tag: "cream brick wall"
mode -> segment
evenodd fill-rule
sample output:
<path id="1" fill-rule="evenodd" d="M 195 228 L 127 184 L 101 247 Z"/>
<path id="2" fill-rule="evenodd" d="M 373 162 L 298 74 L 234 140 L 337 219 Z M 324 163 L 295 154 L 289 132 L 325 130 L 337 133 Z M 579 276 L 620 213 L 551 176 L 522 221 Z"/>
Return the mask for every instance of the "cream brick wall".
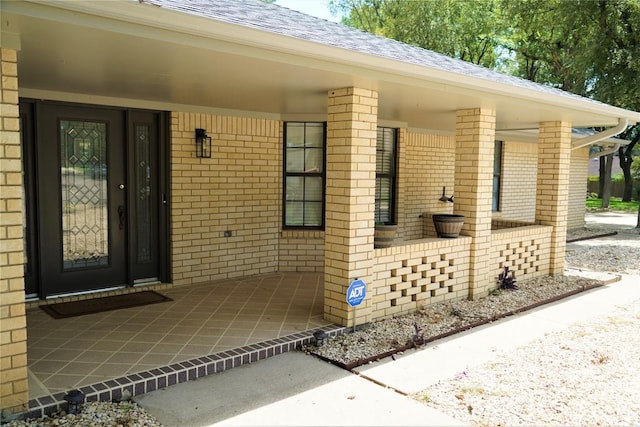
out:
<path id="1" fill-rule="evenodd" d="M 278 271 L 278 242 L 281 225 L 282 151 L 282 135 L 281 122 L 272 120 L 174 112 L 171 116 L 171 230 L 172 279 L 175 284 L 187 284 Z M 208 159 L 195 158 L 194 128 L 204 128 L 212 138 L 212 157 Z M 232 237 L 224 237 L 224 230 L 232 231 Z"/>
<path id="2" fill-rule="evenodd" d="M 286 272 L 323 272 L 324 264 L 324 231 L 282 231 L 279 243 L 279 271 Z"/>
<path id="3" fill-rule="evenodd" d="M 566 247 L 569 178 L 571 163 L 571 124 L 567 122 L 544 122 L 540 124 L 538 147 L 538 169 L 536 203 L 536 221 L 543 225 L 551 225 L 553 229 L 550 246 L 550 274 L 561 274 L 564 270 L 564 263 Z"/>
<path id="4" fill-rule="evenodd" d="M 391 317 L 395 315 L 407 314 L 434 303 L 450 300 L 466 299 L 469 293 L 468 285 L 471 237 L 460 237 L 456 239 L 429 239 L 418 243 L 375 250 L 375 262 L 373 268 L 373 283 L 371 287 L 372 321 Z"/>
<path id="5" fill-rule="evenodd" d="M 490 284 L 489 269 L 488 265 L 491 241 L 491 197 L 493 185 L 493 168 L 496 115 L 494 110 L 480 108 L 476 109 L 458 110 L 456 116 L 456 133 L 455 194 L 454 213 L 464 215 L 465 219 L 461 234 L 472 236 L 469 284 L 469 297 L 473 299 L 487 294 Z"/>
<path id="6" fill-rule="evenodd" d="M 574 229 L 583 228 L 585 224 L 585 214 L 586 210 L 585 203 L 587 188 L 589 157 L 589 147 L 571 151 L 571 163 L 569 187 L 568 215 L 567 222 L 567 227 L 569 230 Z"/>
<path id="7" fill-rule="evenodd" d="M 377 116 L 378 92 L 360 88 L 345 88 L 329 91 L 328 97 L 326 206 L 324 289 L 324 319 L 346 326 L 354 323 L 364 323 L 371 320 L 371 300 L 367 298 L 358 308 L 356 320 L 354 309 L 346 303 L 346 290 L 353 280 L 360 279 L 369 285 L 373 258 Z"/>
<path id="8" fill-rule="evenodd" d="M 537 145 L 533 143 L 525 143 L 509 141 L 503 141 L 502 179 L 499 212 L 494 212 L 492 217 L 513 220 L 533 222 L 535 218 L 537 167 Z"/>
<path id="9" fill-rule="evenodd" d="M 446 186 L 447 198 L 453 194 L 454 188 L 455 143 L 454 136 L 446 136 L 432 135 L 413 132 L 400 132 L 405 136 L 401 139 L 399 163 L 398 238 L 406 240 L 410 240 L 436 236 L 435 229 L 430 221 L 426 222 L 420 217 L 426 212 L 435 213 L 453 213 L 453 203 L 440 201 L 442 194 L 442 188 Z"/>
<path id="10" fill-rule="evenodd" d="M 22 165 L 19 126 L 17 54 L 15 50 L 3 48 L 0 51 L 0 282 L 0 410 L 3 415 L 24 411 L 28 402 L 27 359 L 27 336 L 25 306 L 24 274 L 23 209 Z"/>

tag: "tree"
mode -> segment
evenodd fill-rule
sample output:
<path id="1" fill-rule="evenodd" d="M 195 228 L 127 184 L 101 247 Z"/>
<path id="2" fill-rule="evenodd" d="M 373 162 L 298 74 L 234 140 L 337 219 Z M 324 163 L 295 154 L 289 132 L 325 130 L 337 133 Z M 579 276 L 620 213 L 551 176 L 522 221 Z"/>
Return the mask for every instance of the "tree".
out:
<path id="1" fill-rule="evenodd" d="M 502 38 L 506 31 L 504 26 L 497 23 L 499 15 L 498 0 L 469 1 L 449 0 L 332 0 L 330 4 L 333 12 L 341 11 L 343 15 L 342 22 L 347 25 L 410 44 L 428 49 L 470 62 L 492 68 L 497 66 Z"/>
<path id="2" fill-rule="evenodd" d="M 516 1 L 502 0 L 501 5 L 504 15 L 509 16 L 510 34 L 505 40 L 504 47 L 510 51 L 515 64 L 513 74 L 537 82 L 546 84 L 581 95 L 587 95 L 591 69 L 589 59 L 582 53 L 590 51 L 595 29 L 589 16 L 589 10 L 581 4 L 593 2 L 552 0 L 543 2 L 536 0 L 522 0 Z"/>
<path id="3" fill-rule="evenodd" d="M 625 0 L 609 1 L 599 0 L 595 5 L 595 15 L 601 37 L 600 50 L 608 54 L 602 55 L 593 54 L 594 74 L 592 96 L 601 101 L 636 111 L 640 110 L 640 0 Z M 628 145 L 619 149 L 619 161 L 625 180 L 623 201 L 631 201 L 633 197 L 633 189 L 631 167 L 634 158 L 635 148 L 640 140 L 640 124 L 629 128 L 619 136 L 632 142 Z"/>

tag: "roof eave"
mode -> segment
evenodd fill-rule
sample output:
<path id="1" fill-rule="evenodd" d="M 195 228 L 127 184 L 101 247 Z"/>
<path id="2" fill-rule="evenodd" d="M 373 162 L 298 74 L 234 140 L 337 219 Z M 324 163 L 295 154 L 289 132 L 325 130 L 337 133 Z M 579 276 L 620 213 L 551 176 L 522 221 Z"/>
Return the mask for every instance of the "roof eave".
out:
<path id="1" fill-rule="evenodd" d="M 180 42 L 207 48 L 201 39 L 222 41 L 232 44 L 234 48 L 245 47 L 244 54 L 302 65 L 312 65 L 319 69 L 347 73 L 357 76 L 363 85 L 374 89 L 379 80 L 388 81 L 427 88 L 432 87 L 440 89 L 444 88 L 453 93 L 466 93 L 473 91 L 486 101 L 487 107 L 492 107 L 492 99 L 503 97 L 538 103 L 555 110 L 581 112 L 603 116 L 602 122 L 593 125 L 606 126 L 615 125 L 621 117 L 633 124 L 640 122 L 640 113 L 634 112 L 584 98 L 560 95 L 462 74 L 372 55 L 302 39 L 298 39 L 245 26 L 216 20 L 216 25 L 211 25 L 212 20 L 204 17 L 177 12 L 152 5 L 127 0 L 103 2 L 54 2 L 42 0 L 29 0 L 25 2 L 8 2 L 12 6 L 22 3 L 24 7 L 18 8 L 33 15 L 46 13 L 46 19 L 52 19 L 51 6 L 62 11 L 81 13 L 133 25 L 124 25 L 117 30 L 139 36 L 166 38 L 166 34 L 159 33 L 153 29 L 182 35 Z M 54 19 L 65 20 L 64 12 Z"/>

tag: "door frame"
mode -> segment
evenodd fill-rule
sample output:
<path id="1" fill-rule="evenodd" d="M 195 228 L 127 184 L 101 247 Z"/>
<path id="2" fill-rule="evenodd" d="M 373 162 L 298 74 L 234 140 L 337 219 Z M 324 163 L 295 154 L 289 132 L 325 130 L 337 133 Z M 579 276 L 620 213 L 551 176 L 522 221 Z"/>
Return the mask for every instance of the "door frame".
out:
<path id="1" fill-rule="evenodd" d="M 25 291 L 28 298 L 52 298 L 64 295 L 99 291 L 99 289 L 48 295 L 42 281 L 43 265 L 39 258 L 40 253 L 42 233 L 38 219 L 39 208 L 38 203 L 38 163 L 36 147 L 38 123 L 37 106 L 42 105 L 64 107 L 84 108 L 99 111 L 120 112 L 122 117 L 125 159 L 124 164 L 126 180 L 129 184 L 133 178 L 128 175 L 127 163 L 132 149 L 133 122 L 131 118 L 140 113 L 150 114 L 154 116 L 158 145 L 158 153 L 156 164 L 158 171 L 158 187 L 155 193 L 158 203 L 157 211 L 158 223 L 156 227 L 158 251 L 157 255 L 158 265 L 158 280 L 164 284 L 171 281 L 170 253 L 170 152 L 169 148 L 170 122 L 168 112 L 148 109 L 137 109 L 77 103 L 20 98 L 20 117 L 23 158 L 25 210 Z M 125 283 L 117 287 L 129 287 L 146 284 L 145 282 L 137 283 L 133 280 L 132 269 L 128 257 L 124 269 Z M 125 244 L 130 255 L 133 243 L 128 231 L 125 236 Z M 133 215 L 127 215 L 128 221 L 127 230 L 131 229 Z M 130 207 L 133 196 L 128 191 L 126 198 Z"/>

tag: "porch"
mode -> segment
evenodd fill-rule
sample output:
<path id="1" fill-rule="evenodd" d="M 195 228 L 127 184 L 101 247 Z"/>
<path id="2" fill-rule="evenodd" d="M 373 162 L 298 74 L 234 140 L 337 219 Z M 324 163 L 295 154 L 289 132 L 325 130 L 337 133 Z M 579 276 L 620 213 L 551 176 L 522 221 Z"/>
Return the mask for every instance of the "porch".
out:
<path id="1" fill-rule="evenodd" d="M 263 275 L 176 287 L 167 287 L 158 291 L 174 300 L 158 304 L 55 320 L 34 304 L 27 309 L 27 347 L 29 391 L 29 413 L 36 416 L 56 409 L 68 391 L 79 388 L 90 400 L 110 400 L 120 398 L 123 393 L 140 394 L 242 365 L 295 349 L 299 344 L 312 340 L 312 332 L 320 328 L 326 331 L 342 329 L 323 320 L 323 282 L 321 273 L 287 273 Z"/>

